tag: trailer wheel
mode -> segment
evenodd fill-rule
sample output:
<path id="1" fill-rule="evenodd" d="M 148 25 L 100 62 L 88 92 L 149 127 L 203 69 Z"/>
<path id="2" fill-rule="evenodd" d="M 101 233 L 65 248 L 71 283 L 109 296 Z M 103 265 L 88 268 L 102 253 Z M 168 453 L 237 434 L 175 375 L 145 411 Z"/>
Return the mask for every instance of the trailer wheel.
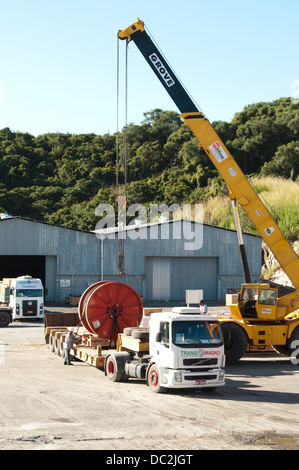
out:
<path id="1" fill-rule="evenodd" d="M 248 342 L 247 336 L 243 328 L 234 323 L 228 322 L 221 324 L 221 327 L 224 339 L 224 343 L 226 359 L 227 365 L 236 364 L 239 360 L 245 354 Z"/>
<path id="2" fill-rule="evenodd" d="M 148 374 L 147 383 L 150 389 L 155 393 L 160 393 L 164 391 L 164 389 L 161 385 L 161 381 L 159 369 L 156 364 L 153 364 L 150 368 Z"/>
<path id="3" fill-rule="evenodd" d="M 64 357 L 65 353 L 65 343 L 64 338 L 61 339 L 60 337 L 60 354 L 58 354 L 62 357 Z"/>
<path id="4" fill-rule="evenodd" d="M 122 380 L 123 372 L 118 370 L 117 362 L 114 356 L 112 355 L 110 356 L 109 356 L 106 362 L 106 374 L 110 380 L 114 382 L 118 382 Z"/>
<path id="5" fill-rule="evenodd" d="M 11 320 L 10 314 L 4 311 L 1 311 L 0 314 L 0 327 L 7 327 L 9 324 Z"/>
<path id="6" fill-rule="evenodd" d="M 60 338 L 55 338 L 55 352 L 59 357 L 60 355 Z"/>
<path id="7" fill-rule="evenodd" d="M 54 353 L 55 351 L 55 337 L 54 335 L 50 335 L 49 343 L 50 351 Z"/>

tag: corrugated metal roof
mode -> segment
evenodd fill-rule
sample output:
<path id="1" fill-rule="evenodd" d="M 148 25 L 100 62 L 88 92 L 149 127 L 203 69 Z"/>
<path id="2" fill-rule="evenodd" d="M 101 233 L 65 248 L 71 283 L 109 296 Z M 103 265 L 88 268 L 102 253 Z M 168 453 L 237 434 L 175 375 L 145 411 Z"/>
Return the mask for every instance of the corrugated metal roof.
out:
<path id="1" fill-rule="evenodd" d="M 72 227 L 65 226 L 57 224 L 49 223 L 50 222 L 41 221 L 29 218 L 18 216 L 11 216 L 1 219 L 0 217 L 0 223 L 2 223 L 14 220 L 22 220 L 40 224 L 43 224 L 49 226 L 56 227 L 64 229 L 73 230 L 79 232 L 95 235 L 93 231 L 87 231 Z"/>
<path id="2" fill-rule="evenodd" d="M 111 234 L 128 231 L 135 230 L 157 226 L 165 225 L 174 223 L 179 222 L 195 224 L 222 230 L 232 232 L 236 232 L 236 230 L 214 225 L 192 221 L 185 219 L 176 219 L 174 220 L 169 220 L 150 223 L 142 224 L 130 224 L 123 227 L 110 227 L 101 229 L 97 229 L 91 232 L 99 236 L 107 236 Z M 244 232 L 242 232 L 246 235 L 252 236 L 254 237 L 261 238 L 260 235 Z"/>

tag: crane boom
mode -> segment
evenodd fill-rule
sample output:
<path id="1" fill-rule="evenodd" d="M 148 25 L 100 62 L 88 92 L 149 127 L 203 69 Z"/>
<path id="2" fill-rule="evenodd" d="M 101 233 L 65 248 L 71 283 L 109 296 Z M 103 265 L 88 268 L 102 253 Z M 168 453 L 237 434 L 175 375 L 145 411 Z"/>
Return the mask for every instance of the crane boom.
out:
<path id="1" fill-rule="evenodd" d="M 181 112 L 180 116 L 185 125 L 189 127 L 206 153 L 225 181 L 229 189 L 231 199 L 235 199 L 247 214 L 259 233 L 274 255 L 276 259 L 291 281 L 297 292 L 278 299 L 277 306 L 286 307 L 285 314 L 292 312 L 299 306 L 299 258 L 285 237 L 236 162 L 208 120 L 198 108 L 181 83 L 165 58 L 145 30 L 143 21 L 139 20 L 127 28 L 117 33 L 119 38 L 134 42 L 162 84 Z"/>

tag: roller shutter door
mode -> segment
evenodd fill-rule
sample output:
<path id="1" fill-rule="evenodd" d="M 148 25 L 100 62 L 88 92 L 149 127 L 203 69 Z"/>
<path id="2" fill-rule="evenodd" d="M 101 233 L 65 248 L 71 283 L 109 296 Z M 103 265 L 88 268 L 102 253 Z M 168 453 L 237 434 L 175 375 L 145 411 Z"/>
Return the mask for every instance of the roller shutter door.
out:
<path id="1" fill-rule="evenodd" d="M 147 300 L 170 300 L 185 301 L 185 291 L 188 289 L 203 289 L 205 300 L 213 300 L 217 299 L 218 258 L 215 257 L 211 258 L 198 257 L 194 258 L 178 257 L 147 257 L 145 273 L 146 281 L 146 294 L 145 296 Z"/>

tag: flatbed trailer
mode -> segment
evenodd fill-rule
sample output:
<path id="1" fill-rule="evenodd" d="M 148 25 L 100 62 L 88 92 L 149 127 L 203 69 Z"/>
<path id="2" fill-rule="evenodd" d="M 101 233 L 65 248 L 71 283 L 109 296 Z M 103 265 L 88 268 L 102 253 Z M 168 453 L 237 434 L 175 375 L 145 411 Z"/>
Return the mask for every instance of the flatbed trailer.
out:
<path id="1" fill-rule="evenodd" d="M 47 345 L 48 343 L 51 352 L 63 357 L 64 353 L 64 344 L 66 336 L 70 327 L 74 328 L 74 333 L 81 336 L 83 342 L 71 349 L 70 354 L 77 360 L 85 362 L 99 369 L 104 369 L 106 357 L 113 352 L 137 350 L 135 352 L 145 352 L 149 350 L 149 342 L 145 340 L 134 338 L 123 334 L 119 334 L 117 342 L 112 342 L 101 338 L 96 335 L 91 333 L 81 324 L 77 313 L 46 313 L 45 317 L 44 338 Z M 163 309 L 155 308 L 143 308 L 143 315 L 148 316 L 154 312 L 161 312 Z"/>
<path id="2" fill-rule="evenodd" d="M 111 350 L 109 341 L 101 339 L 90 333 L 83 327 L 78 327 L 74 333 L 80 335 L 82 339 L 82 343 L 81 343 L 70 350 L 70 354 L 76 359 L 87 363 L 97 368 L 103 368 L 104 366 L 106 354 Z M 45 341 L 49 343 L 50 351 L 62 357 L 64 356 L 64 346 L 65 338 L 68 333 L 68 327 L 64 326 L 60 327 L 56 326 L 57 327 L 47 327 L 45 330 Z M 48 341 L 46 341 L 46 337 L 49 337 Z M 108 351 L 104 350 L 105 347 Z"/>
<path id="3" fill-rule="evenodd" d="M 90 365 L 104 371 L 106 358 L 114 352 L 136 351 L 137 353 L 146 354 L 149 350 L 149 341 L 128 336 L 124 334 L 119 334 L 116 343 L 110 344 L 110 341 L 102 339 L 86 330 L 81 324 L 77 313 L 45 313 L 44 339 L 49 346 L 51 352 L 59 356 L 63 357 L 64 353 L 64 341 L 70 327 L 75 328 L 75 332 L 82 337 L 82 343 L 71 350 L 71 355 L 77 360 L 88 363 Z M 276 354 L 271 346 L 252 346 L 248 345 L 246 353 L 252 355 L 258 355 L 265 352 L 271 355 Z M 162 308 L 143 308 L 143 315 L 148 317 L 151 313 L 158 312 L 162 312 Z"/>

